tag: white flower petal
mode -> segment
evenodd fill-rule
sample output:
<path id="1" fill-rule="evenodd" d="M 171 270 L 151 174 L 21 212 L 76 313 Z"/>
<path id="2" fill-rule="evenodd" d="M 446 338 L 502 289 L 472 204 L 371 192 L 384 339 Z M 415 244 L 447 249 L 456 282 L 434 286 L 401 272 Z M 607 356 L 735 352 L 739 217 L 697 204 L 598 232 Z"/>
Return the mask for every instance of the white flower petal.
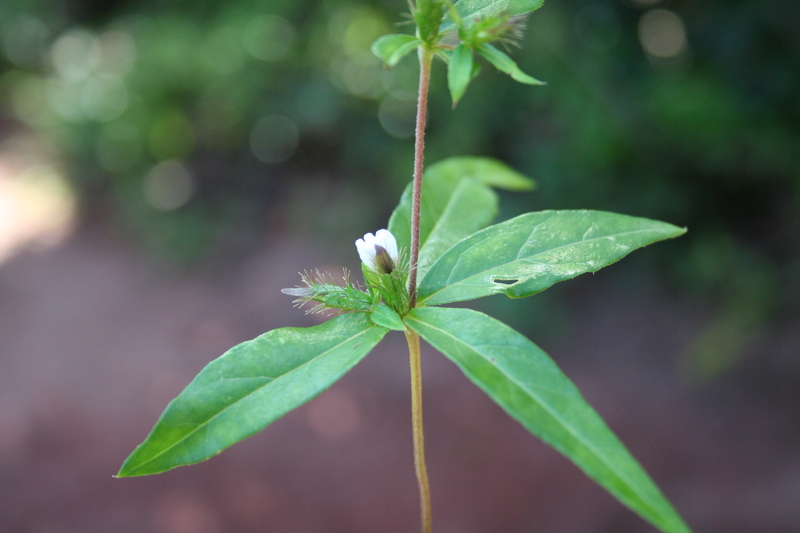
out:
<path id="1" fill-rule="evenodd" d="M 398 257 L 398 250 L 395 237 L 386 229 L 377 230 L 375 237 L 378 245 L 379 244 L 387 251 L 393 262 L 397 263 Z"/>
<path id="2" fill-rule="evenodd" d="M 373 235 L 369 233 L 365 235 L 363 239 L 358 239 L 355 244 L 361 261 L 369 267 L 374 269 L 375 259 L 374 247 L 371 243 Z"/>

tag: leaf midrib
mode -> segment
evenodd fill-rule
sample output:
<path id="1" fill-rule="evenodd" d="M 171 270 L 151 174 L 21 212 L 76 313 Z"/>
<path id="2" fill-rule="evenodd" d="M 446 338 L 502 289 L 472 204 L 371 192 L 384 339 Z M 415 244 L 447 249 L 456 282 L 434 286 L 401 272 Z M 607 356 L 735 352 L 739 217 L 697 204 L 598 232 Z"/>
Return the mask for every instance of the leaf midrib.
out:
<path id="1" fill-rule="evenodd" d="M 301 371 L 306 372 L 311 364 L 315 361 L 361 335 L 365 334 L 376 326 L 369 326 L 368 328 L 346 339 L 340 343 L 323 352 L 291 370 L 272 379 L 268 382 L 247 394 L 237 399 L 229 404 L 209 418 L 200 423 L 193 429 L 174 443 L 138 466 L 131 473 L 141 470 L 144 466 L 148 465 L 186 440 L 202 428 L 206 428 L 219 416 L 235 405 L 266 387 L 271 385 L 296 372 Z"/>
<path id="2" fill-rule="evenodd" d="M 450 270 L 447 281 L 445 286 L 430 294 L 421 299 L 419 303 L 424 303 L 436 295 L 454 285 L 462 283 L 473 278 L 478 277 L 494 269 L 502 267 L 506 267 L 522 261 L 530 261 L 537 256 L 546 253 L 557 251 L 561 249 L 581 243 L 589 243 L 593 241 L 615 237 L 632 235 L 637 233 L 641 233 L 665 231 L 666 230 L 650 229 L 642 229 L 618 233 L 584 240 L 584 239 L 575 241 L 539 252 L 538 253 L 511 261 L 485 269 L 453 282 L 451 278 L 455 269 L 455 265 Z M 488 240 L 484 238 L 471 245 L 462 252 L 459 259 L 471 249 Z M 500 291 L 510 286 L 500 287 Z M 557 264 L 555 263 L 543 263 L 546 264 Z M 526 245 L 528 241 L 526 238 Z M 541 224 L 540 222 L 537 227 Z"/>

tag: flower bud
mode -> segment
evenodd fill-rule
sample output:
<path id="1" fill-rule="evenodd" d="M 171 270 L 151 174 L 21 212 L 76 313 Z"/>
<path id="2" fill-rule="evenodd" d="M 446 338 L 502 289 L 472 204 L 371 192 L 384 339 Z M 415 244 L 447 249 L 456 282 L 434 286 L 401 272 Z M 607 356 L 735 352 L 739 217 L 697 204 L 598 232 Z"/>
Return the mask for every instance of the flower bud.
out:
<path id="1" fill-rule="evenodd" d="M 379 274 L 390 274 L 396 269 L 398 258 L 398 250 L 396 241 L 393 235 L 387 230 L 381 229 L 374 234 L 368 233 L 364 235 L 363 239 L 358 239 L 355 244 L 359 255 L 363 263 L 372 271 Z"/>

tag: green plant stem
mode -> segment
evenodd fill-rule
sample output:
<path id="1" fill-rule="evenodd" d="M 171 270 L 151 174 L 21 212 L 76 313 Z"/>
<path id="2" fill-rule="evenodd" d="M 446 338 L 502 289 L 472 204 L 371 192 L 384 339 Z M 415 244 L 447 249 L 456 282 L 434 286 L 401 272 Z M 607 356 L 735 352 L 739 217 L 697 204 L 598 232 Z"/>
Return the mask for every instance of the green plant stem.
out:
<path id="1" fill-rule="evenodd" d="M 432 527 L 430 492 L 424 453 L 424 438 L 422 412 L 422 392 L 420 346 L 420 336 L 415 332 L 406 329 L 405 333 L 409 349 L 412 399 L 412 420 L 414 451 L 414 460 L 420 495 L 422 533 L 431 533 Z"/>
<path id="2" fill-rule="evenodd" d="M 417 283 L 417 269 L 420 244 L 419 240 L 421 199 L 421 190 L 424 166 L 424 147 L 428 97 L 433 52 L 423 46 L 418 49 L 420 69 L 415 136 L 415 147 L 414 168 L 412 192 L 411 241 L 409 277 L 409 286 L 410 308 L 416 307 Z"/>
<path id="3" fill-rule="evenodd" d="M 418 51 L 420 71 L 415 134 L 415 151 L 412 193 L 411 243 L 408 288 L 409 286 L 409 309 L 416 306 L 417 282 L 417 269 L 419 253 L 420 214 L 421 208 L 421 190 L 424 166 L 424 145 L 430 75 L 433 51 L 421 46 Z M 422 412 L 422 389 L 420 355 L 420 336 L 415 332 L 406 329 L 405 335 L 408 343 L 410 360 L 412 402 L 412 421 L 415 469 L 420 493 L 421 521 L 422 533 L 431 533 L 432 526 L 430 492 L 424 454 L 424 438 Z"/>

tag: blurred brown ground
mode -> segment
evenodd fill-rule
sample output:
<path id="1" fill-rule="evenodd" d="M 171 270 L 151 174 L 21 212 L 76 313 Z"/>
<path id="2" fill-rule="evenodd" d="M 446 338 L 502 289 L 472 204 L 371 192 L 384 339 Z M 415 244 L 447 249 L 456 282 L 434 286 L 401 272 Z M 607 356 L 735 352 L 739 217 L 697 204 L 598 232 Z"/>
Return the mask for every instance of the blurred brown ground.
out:
<path id="1" fill-rule="evenodd" d="M 146 478 L 113 479 L 124 457 L 143 439 L 168 401 L 209 361 L 234 344 L 276 327 L 310 325 L 317 319 L 291 307 L 279 288 L 296 285 L 296 270 L 325 263 L 315 243 L 265 236 L 257 251 L 218 270 L 178 275 L 102 231 L 84 228 L 60 247 L 23 253 L 0 266 L 0 531 L 10 533 L 154 532 L 163 533 L 273 532 L 358 533 L 418 531 L 417 495 L 412 465 L 407 364 L 402 336 L 392 332 L 377 350 L 330 390 L 257 435 L 205 463 Z M 613 274 L 581 277 L 584 297 L 572 303 L 573 325 L 559 342 L 543 345 L 615 430 L 697 532 L 788 533 L 800 531 L 800 465 L 797 391 L 758 390 L 758 365 L 743 364 L 736 375 L 718 384 L 692 388 L 679 379 L 677 357 L 709 316 L 647 286 L 614 298 Z M 428 350 L 424 359 L 426 437 L 436 533 L 597 532 L 640 532 L 655 531 L 592 483 L 569 462 L 524 431 L 440 355 Z M 796 329 L 758 345 L 759 350 L 785 351 L 787 359 L 798 350 Z"/>

